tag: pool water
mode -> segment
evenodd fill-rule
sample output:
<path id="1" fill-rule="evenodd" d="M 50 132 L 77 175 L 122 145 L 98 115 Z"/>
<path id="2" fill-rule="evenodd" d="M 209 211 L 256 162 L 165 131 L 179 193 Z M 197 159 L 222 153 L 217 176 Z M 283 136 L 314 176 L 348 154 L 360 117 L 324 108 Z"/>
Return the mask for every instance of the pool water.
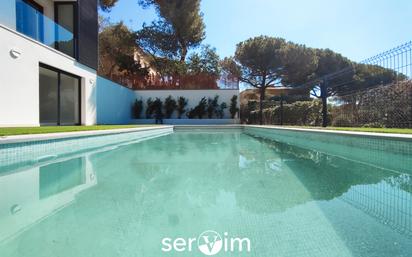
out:
<path id="1" fill-rule="evenodd" d="M 194 242 L 192 250 L 163 252 L 162 243 L 163 238 L 195 238 L 204 231 L 212 230 L 228 237 L 249 238 L 250 250 L 221 251 L 214 256 L 285 256 L 344 257 L 348 256 L 377 257 L 412 256 L 412 171 L 391 169 L 342 156 L 248 134 L 239 130 L 205 131 L 180 131 L 145 141 L 63 156 L 33 165 L 22 165 L 0 173 L 0 256 L 38 256 L 69 257 L 144 256 L 150 257 L 169 256 L 205 256 Z M 394 164 L 405 160 L 401 153 L 391 158 Z M 330 143 L 330 149 L 340 147 Z"/>

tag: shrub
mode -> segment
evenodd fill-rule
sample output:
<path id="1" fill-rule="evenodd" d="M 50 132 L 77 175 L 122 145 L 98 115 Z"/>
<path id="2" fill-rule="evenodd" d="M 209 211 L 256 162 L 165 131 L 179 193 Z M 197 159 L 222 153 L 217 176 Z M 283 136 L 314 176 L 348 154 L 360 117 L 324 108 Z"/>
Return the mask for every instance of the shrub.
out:
<path id="1" fill-rule="evenodd" d="M 203 97 L 199 102 L 199 104 L 192 109 L 187 113 L 187 117 L 191 119 L 197 117 L 200 119 L 202 119 L 207 112 L 206 107 L 207 109 L 207 101 L 205 97 Z"/>
<path id="2" fill-rule="evenodd" d="M 137 98 L 132 106 L 132 117 L 135 119 L 140 119 L 142 110 L 143 108 L 143 101 L 141 99 L 139 100 L 138 101 Z"/>
<path id="3" fill-rule="evenodd" d="M 146 102 L 146 110 L 145 115 L 146 113 L 146 119 L 148 119 L 152 118 L 153 110 L 154 112 L 153 105 L 153 101 L 151 97 L 149 97 Z"/>
<path id="4" fill-rule="evenodd" d="M 208 117 L 209 119 L 213 118 L 213 115 L 216 111 L 219 106 L 218 103 L 219 96 L 217 94 L 213 99 L 209 98 L 208 99 L 207 111 Z"/>
<path id="5" fill-rule="evenodd" d="M 181 119 L 181 117 L 186 111 L 185 109 L 188 103 L 188 100 L 184 97 L 180 96 L 182 97 L 179 97 L 177 103 L 177 107 L 178 119 Z"/>
<path id="6" fill-rule="evenodd" d="M 283 104 L 283 124 L 295 125 L 316 126 L 320 126 L 322 123 L 322 103 L 318 100 L 311 101 L 300 101 L 289 104 Z M 265 124 L 280 124 L 281 116 L 281 107 L 279 106 L 268 108 L 263 109 L 263 120 Z M 254 123 L 258 123 L 258 111 L 251 111 L 249 115 L 249 122 Z"/>
<path id="7" fill-rule="evenodd" d="M 367 128 L 385 128 L 385 127 L 382 123 L 378 122 L 374 122 L 372 123 L 368 123 L 363 125 L 362 127 Z"/>
<path id="8" fill-rule="evenodd" d="M 197 116 L 196 115 L 194 108 L 190 109 L 186 114 L 186 115 L 189 119 L 193 119 Z"/>
<path id="9" fill-rule="evenodd" d="M 221 119 L 224 117 L 224 111 L 227 107 L 227 104 L 224 102 L 222 102 L 219 106 L 219 107 L 216 111 L 216 116 Z"/>
<path id="10" fill-rule="evenodd" d="M 173 113 L 176 109 L 177 108 L 177 104 L 175 100 L 173 99 L 171 95 L 169 95 L 165 100 L 164 107 L 165 113 L 165 117 L 166 119 L 170 119 Z"/>
<path id="11" fill-rule="evenodd" d="M 160 98 L 156 98 L 152 105 L 153 111 L 157 117 L 163 118 L 161 117 L 163 117 L 162 106 L 163 108 L 163 103 Z"/>
<path id="12" fill-rule="evenodd" d="M 335 116 L 332 119 L 331 125 L 335 127 L 350 127 L 353 123 L 353 121 L 349 116 L 345 115 L 339 114 Z"/>
<path id="13" fill-rule="evenodd" d="M 332 110 L 333 118 L 332 123 L 337 123 L 333 121 L 340 118 L 340 114 L 350 118 L 349 119 L 346 125 L 356 126 L 379 127 L 407 127 L 411 125 L 412 109 L 411 101 L 412 91 L 412 82 L 407 80 L 371 88 L 347 95 L 343 96 L 337 96 L 337 99 L 342 103 L 338 106 L 334 106 Z"/>
<path id="14" fill-rule="evenodd" d="M 239 111 L 239 108 L 237 106 L 237 97 L 238 99 L 237 95 L 233 95 L 230 102 L 231 102 L 230 105 L 229 111 L 231 115 L 231 118 L 234 119 L 236 115 Z"/>

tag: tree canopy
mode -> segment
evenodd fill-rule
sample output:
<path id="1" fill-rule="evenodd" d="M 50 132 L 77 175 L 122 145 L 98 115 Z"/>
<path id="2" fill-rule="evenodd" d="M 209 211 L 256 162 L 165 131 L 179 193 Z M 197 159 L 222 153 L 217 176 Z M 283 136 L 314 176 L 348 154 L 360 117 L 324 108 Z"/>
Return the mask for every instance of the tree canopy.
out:
<path id="1" fill-rule="evenodd" d="M 111 10 L 112 6 L 113 8 L 115 4 L 116 4 L 118 0 L 99 0 L 98 3 L 98 4 L 101 9 L 102 10 L 107 12 Z"/>
<path id="2" fill-rule="evenodd" d="M 307 48 L 304 46 L 285 41 L 284 39 L 265 36 L 259 36 L 247 40 L 238 44 L 236 50 L 234 57 L 225 58 L 221 64 L 224 71 L 240 81 L 248 84 L 253 87 L 260 89 L 260 106 L 259 111 L 260 121 L 262 124 L 262 113 L 263 107 L 262 103 L 265 96 L 265 89 L 270 86 L 280 83 L 285 82 L 289 84 L 297 84 L 308 79 L 312 76 L 317 66 L 317 60 L 312 49 Z"/>
<path id="3" fill-rule="evenodd" d="M 328 87 L 328 96 L 343 96 L 354 92 L 355 91 L 359 91 L 375 87 L 380 85 L 384 85 L 389 84 L 397 80 L 402 80 L 405 78 L 401 74 L 397 74 L 394 70 L 388 69 L 377 65 L 373 65 L 354 63 L 353 68 L 348 71 L 344 71 L 336 77 L 331 79 L 330 84 Z"/>
<path id="4" fill-rule="evenodd" d="M 151 56 L 151 64 L 158 72 L 159 77 L 154 81 L 159 81 L 161 86 L 180 88 L 217 88 L 217 81 L 220 75 L 220 59 L 213 47 L 201 44 L 205 36 L 205 26 L 203 20 L 203 16 L 200 10 L 200 0 L 140 0 L 139 4 L 145 7 L 153 6 L 159 15 L 158 19 L 148 24 L 144 24 L 142 29 L 137 32 L 137 43 L 143 50 Z"/>
<path id="5" fill-rule="evenodd" d="M 99 74 L 110 77 L 116 72 L 123 72 L 129 75 L 136 74 L 144 75 L 147 73 L 146 69 L 142 68 L 139 63 L 135 61 L 134 54 L 137 46 L 136 43 L 136 34 L 128 29 L 122 22 L 114 24 L 108 24 L 100 28 L 99 39 Z"/>
<path id="6" fill-rule="evenodd" d="M 317 97 L 321 97 L 319 84 L 324 82 L 322 80 L 327 80 L 327 92 L 325 92 L 326 96 L 340 96 L 357 91 L 362 90 L 384 84 L 389 84 L 397 79 L 403 80 L 402 74 L 398 74 L 393 70 L 379 66 L 353 62 L 347 58 L 329 49 L 316 49 L 316 53 L 318 60 L 318 66 L 315 72 L 315 76 L 314 80 L 308 82 L 312 90 L 311 95 Z"/>
<path id="7" fill-rule="evenodd" d="M 200 11 L 200 0 L 139 0 L 140 4 L 145 7 L 150 6 L 154 6 L 159 16 L 159 20 L 154 22 L 149 26 L 145 27 L 146 33 L 141 33 L 141 38 L 148 34 L 147 30 L 152 30 L 151 34 L 155 34 L 157 38 L 160 42 L 167 40 L 177 48 L 177 52 L 179 55 L 179 60 L 183 63 L 186 59 L 189 49 L 199 46 L 205 36 L 205 26 L 203 20 L 203 16 Z M 159 38 L 161 37 L 166 37 L 163 39 Z"/>
<path id="8" fill-rule="evenodd" d="M 219 78 L 220 74 L 220 58 L 216 51 L 217 50 L 209 45 L 204 45 L 200 53 L 196 52 L 191 54 L 188 59 L 187 67 L 190 74 L 207 74 L 217 79 Z"/>

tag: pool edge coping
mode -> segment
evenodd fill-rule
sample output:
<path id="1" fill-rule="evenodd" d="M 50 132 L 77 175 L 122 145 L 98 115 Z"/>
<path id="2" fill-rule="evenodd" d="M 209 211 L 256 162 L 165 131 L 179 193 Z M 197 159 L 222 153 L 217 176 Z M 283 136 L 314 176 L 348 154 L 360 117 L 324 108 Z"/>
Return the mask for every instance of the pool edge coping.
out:
<path id="1" fill-rule="evenodd" d="M 267 129 L 282 130 L 295 131 L 306 132 L 323 133 L 339 135 L 348 136 L 359 136 L 376 138 L 395 139 L 405 139 L 409 141 L 410 139 L 412 142 L 412 134 L 385 133 L 375 132 L 348 131 L 340 130 L 313 129 L 309 128 L 298 128 L 286 127 L 266 125 L 242 125 L 244 129 L 248 127 L 253 128 L 258 128 Z"/>
<path id="2" fill-rule="evenodd" d="M 31 142 L 61 139 L 65 139 L 81 137 L 94 136 L 114 134 L 128 133 L 133 132 L 139 132 L 155 130 L 173 129 L 173 126 L 167 125 L 162 126 L 151 126 L 145 127 L 127 128 L 96 130 L 81 131 L 63 132 L 52 133 L 32 134 L 18 135 L 4 136 L 0 136 L 0 145 L 5 144 L 9 144 Z"/>
<path id="3" fill-rule="evenodd" d="M 35 134 L 0 136 L 0 144 L 8 144 L 29 142 L 71 138 L 103 135 L 136 132 L 142 131 L 159 130 L 180 128 L 193 129 L 199 128 L 212 129 L 226 128 L 227 129 L 234 129 L 255 128 L 277 130 L 283 130 L 301 132 L 323 133 L 347 136 L 359 136 L 384 139 L 411 140 L 412 142 L 412 134 L 383 133 L 375 132 L 346 131 L 340 130 L 330 130 L 306 128 L 300 128 L 286 127 L 271 125 L 259 125 L 237 124 L 225 124 L 227 125 L 218 124 L 216 125 L 172 125 L 154 126 L 131 128 L 125 128 L 101 130 L 80 131 L 51 133 Z"/>

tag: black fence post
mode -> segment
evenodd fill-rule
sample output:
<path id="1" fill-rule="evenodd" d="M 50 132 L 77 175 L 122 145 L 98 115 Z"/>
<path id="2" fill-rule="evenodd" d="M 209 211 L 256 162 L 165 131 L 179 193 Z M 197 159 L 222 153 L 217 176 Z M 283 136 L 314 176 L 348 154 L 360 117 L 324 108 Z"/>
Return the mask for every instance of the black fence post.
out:
<path id="1" fill-rule="evenodd" d="M 281 93 L 280 98 L 280 125 L 283 125 L 283 114 L 284 116 L 283 109 L 283 96 Z"/>
<path id="2" fill-rule="evenodd" d="M 410 99 L 409 100 L 410 104 L 409 117 L 409 121 L 407 125 L 407 128 L 412 128 L 412 88 L 409 88 L 409 95 Z M 410 81 L 412 81 L 411 79 Z"/>
<path id="3" fill-rule="evenodd" d="M 327 127 L 328 123 L 327 106 L 327 79 L 324 79 L 321 83 L 321 89 L 322 107 L 322 127 Z"/>

